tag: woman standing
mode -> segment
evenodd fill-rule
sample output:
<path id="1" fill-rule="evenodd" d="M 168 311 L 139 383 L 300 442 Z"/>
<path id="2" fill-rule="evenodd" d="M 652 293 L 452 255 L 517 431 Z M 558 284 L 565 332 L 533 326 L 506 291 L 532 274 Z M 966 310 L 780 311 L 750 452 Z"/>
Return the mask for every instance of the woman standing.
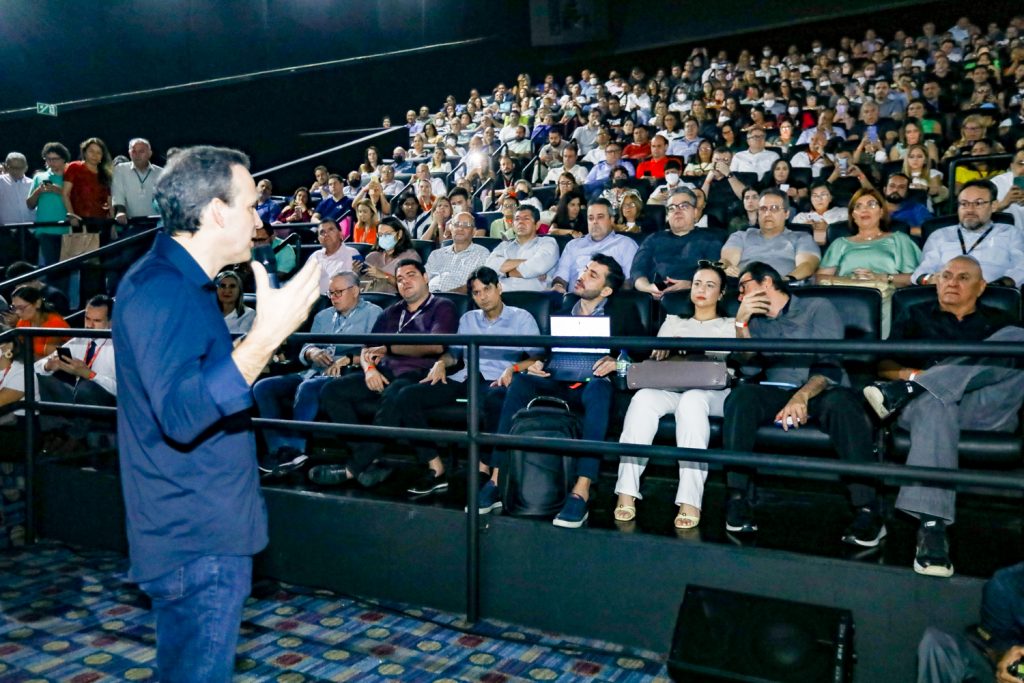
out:
<path id="1" fill-rule="evenodd" d="M 68 324 L 45 299 L 39 289 L 28 285 L 24 285 L 15 289 L 12 295 L 12 308 L 18 320 L 16 327 L 21 328 L 25 327 L 65 329 L 69 328 Z M 34 337 L 32 341 L 34 358 L 38 360 L 51 354 L 67 339 L 62 337 Z"/>
<path id="2" fill-rule="evenodd" d="M 85 219 L 104 219 L 110 217 L 110 190 L 112 174 L 112 167 L 110 154 L 104 142 L 98 138 L 92 137 L 80 144 L 81 160 L 68 163 L 64 171 L 63 184 L 63 197 L 69 223 L 76 227 Z"/>
<path id="3" fill-rule="evenodd" d="M 378 226 L 375 246 L 365 259 L 365 264 L 360 274 L 364 284 L 363 291 L 370 292 L 397 293 L 396 274 L 398 263 L 405 259 L 422 260 L 413 246 L 409 235 L 396 219 L 388 217 Z"/>
<path id="4" fill-rule="evenodd" d="M 230 333 L 235 334 L 247 334 L 252 326 L 256 315 L 255 310 L 244 305 L 243 299 L 241 278 L 236 272 L 228 270 L 221 272 L 216 281 L 217 287 L 217 296 L 223 317 Z"/>
<path id="5" fill-rule="evenodd" d="M 631 399 L 619 443 L 652 444 L 656 434 L 660 417 L 667 414 L 675 414 L 677 447 L 707 449 L 710 436 L 709 416 L 721 417 L 729 389 L 710 390 L 693 389 L 680 392 L 654 389 L 642 389 Z M 729 338 L 735 337 L 735 320 L 721 315 L 718 304 L 723 300 L 726 275 L 721 266 L 701 260 L 693 277 L 690 298 L 694 308 L 693 317 L 685 318 L 669 314 L 659 330 L 658 337 Z M 692 529 L 699 524 L 704 486 L 707 475 L 707 464 L 679 461 L 680 480 L 675 501 L 679 508 L 673 523 L 676 529 Z M 615 521 L 626 522 L 636 517 L 636 501 L 641 500 L 640 479 L 649 459 L 629 456 L 621 458 L 615 491 L 619 498 L 614 513 Z M 651 354 L 654 360 L 665 361 L 673 352 L 658 349 Z M 708 353 L 719 360 L 728 354 Z"/>

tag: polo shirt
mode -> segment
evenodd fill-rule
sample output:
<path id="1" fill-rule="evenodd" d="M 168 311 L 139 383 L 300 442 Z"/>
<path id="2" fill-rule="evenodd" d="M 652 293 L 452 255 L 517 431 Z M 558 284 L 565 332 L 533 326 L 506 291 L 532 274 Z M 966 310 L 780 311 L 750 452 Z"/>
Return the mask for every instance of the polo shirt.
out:
<path id="1" fill-rule="evenodd" d="M 723 249 L 741 249 L 740 268 L 753 261 L 760 261 L 771 265 L 780 275 L 785 276 L 796 268 L 796 255 L 804 253 L 810 253 L 820 258 L 821 254 L 820 247 L 815 243 L 812 234 L 785 229 L 774 237 L 766 239 L 759 228 L 750 228 L 746 230 L 733 233 L 726 242 Z"/>
<path id="2" fill-rule="evenodd" d="M 398 301 L 387 308 L 373 326 L 372 333 L 427 334 L 452 334 L 456 332 L 458 323 L 455 306 L 451 301 L 431 294 L 414 312 L 409 313 L 405 300 Z M 389 370 L 394 377 L 411 372 L 426 372 L 437 360 L 436 356 L 417 357 L 397 355 L 389 353 L 377 363 L 380 367 Z"/>

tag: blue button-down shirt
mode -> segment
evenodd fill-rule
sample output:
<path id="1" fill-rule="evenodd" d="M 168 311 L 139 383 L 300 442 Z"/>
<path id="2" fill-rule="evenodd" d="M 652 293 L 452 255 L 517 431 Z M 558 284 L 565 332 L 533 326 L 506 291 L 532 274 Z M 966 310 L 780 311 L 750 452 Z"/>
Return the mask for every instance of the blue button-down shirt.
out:
<path id="1" fill-rule="evenodd" d="M 316 314 L 310 332 L 314 334 L 350 334 L 369 333 L 384 310 L 379 306 L 364 299 L 360 299 L 355 306 L 347 313 L 340 313 L 332 307 L 324 309 Z M 355 344 L 344 345 L 340 344 L 334 346 L 334 354 L 336 358 L 343 355 L 353 355 L 359 353 L 363 345 Z M 300 363 L 309 364 L 305 354 L 309 348 L 324 348 L 324 344 L 304 344 L 300 352 Z M 323 373 L 324 368 L 315 367 L 305 373 L 307 378 Z"/>
<path id="2" fill-rule="evenodd" d="M 214 284 L 186 250 L 165 234 L 158 234 L 150 251 L 132 267 L 118 288 L 118 305 L 114 308 L 113 339 L 117 351 L 118 413 L 118 441 L 131 565 L 129 577 L 137 582 L 155 579 L 199 557 L 212 554 L 253 555 L 267 544 L 267 516 L 258 481 L 255 440 L 246 410 L 252 405 L 251 391 L 231 357 L 233 343 L 216 299 Z"/>
<path id="3" fill-rule="evenodd" d="M 628 236 L 616 233 L 611 233 L 600 241 L 595 241 L 589 234 L 572 240 L 565 245 L 552 277 L 558 278 L 567 284 L 567 289 L 571 291 L 577 279 L 594 255 L 600 253 L 611 257 L 617 261 L 622 268 L 627 279 L 631 276 L 632 263 L 638 249 L 638 243 Z"/>
<path id="4" fill-rule="evenodd" d="M 521 308 L 505 305 L 496 321 L 489 320 L 481 310 L 471 310 L 461 316 L 458 329 L 459 335 L 494 335 L 507 338 L 525 335 L 540 335 L 538 325 L 530 313 Z M 525 357 L 536 357 L 543 354 L 543 348 L 510 347 L 482 347 L 479 354 L 481 375 L 488 381 L 493 381 L 499 378 L 505 369 Z M 450 377 L 453 381 L 464 382 L 468 371 L 464 368 Z M 458 355 L 464 355 L 464 346 L 451 349 Z"/>

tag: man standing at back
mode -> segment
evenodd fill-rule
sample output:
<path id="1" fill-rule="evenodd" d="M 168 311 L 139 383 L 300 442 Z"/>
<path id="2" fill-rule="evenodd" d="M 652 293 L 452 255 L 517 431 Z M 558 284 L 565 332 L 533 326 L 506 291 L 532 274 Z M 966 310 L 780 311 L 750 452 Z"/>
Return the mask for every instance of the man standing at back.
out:
<path id="1" fill-rule="evenodd" d="M 257 318 L 249 334 L 234 348 L 214 294 L 213 276 L 226 265 L 249 260 L 251 239 L 261 223 L 254 207 L 259 197 L 244 153 L 216 147 L 192 147 L 173 156 L 155 192 L 166 232 L 157 236 L 151 249 L 128 273 L 120 286 L 113 331 L 117 351 L 118 439 L 131 565 L 129 575 L 151 599 L 157 627 L 157 660 L 161 681 L 228 681 L 231 677 L 243 603 L 251 588 L 252 556 L 268 543 L 266 512 L 259 488 L 255 441 L 247 412 L 252 403 L 250 387 L 281 342 L 303 322 L 316 296 L 319 265 L 313 260 L 282 289 L 270 289 L 267 273 L 259 262 L 251 263 L 257 287 Z"/>

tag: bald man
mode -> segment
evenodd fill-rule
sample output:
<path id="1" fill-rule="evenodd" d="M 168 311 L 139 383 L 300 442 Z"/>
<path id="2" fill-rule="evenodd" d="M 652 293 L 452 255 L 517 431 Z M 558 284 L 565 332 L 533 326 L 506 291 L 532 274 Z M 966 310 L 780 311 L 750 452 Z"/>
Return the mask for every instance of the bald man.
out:
<path id="1" fill-rule="evenodd" d="M 908 465 L 956 469 L 959 436 L 962 429 L 1007 432 L 1015 431 L 1024 390 L 1024 372 L 1015 359 L 1002 357 L 916 357 L 881 360 L 878 373 L 886 380 L 864 388 L 865 397 L 882 420 L 898 412 L 898 424 L 911 432 L 911 447 L 907 461 Z M 903 340 L 1024 342 L 1024 331 L 1016 317 L 978 302 L 986 287 L 979 262 L 970 256 L 959 256 L 948 261 L 936 277 L 937 301 L 915 305 L 902 312 L 892 324 L 892 339 Z M 921 574 L 943 577 L 953 576 L 945 527 L 955 521 L 955 490 L 908 484 L 902 487 L 895 507 L 921 520 L 914 569 Z"/>

